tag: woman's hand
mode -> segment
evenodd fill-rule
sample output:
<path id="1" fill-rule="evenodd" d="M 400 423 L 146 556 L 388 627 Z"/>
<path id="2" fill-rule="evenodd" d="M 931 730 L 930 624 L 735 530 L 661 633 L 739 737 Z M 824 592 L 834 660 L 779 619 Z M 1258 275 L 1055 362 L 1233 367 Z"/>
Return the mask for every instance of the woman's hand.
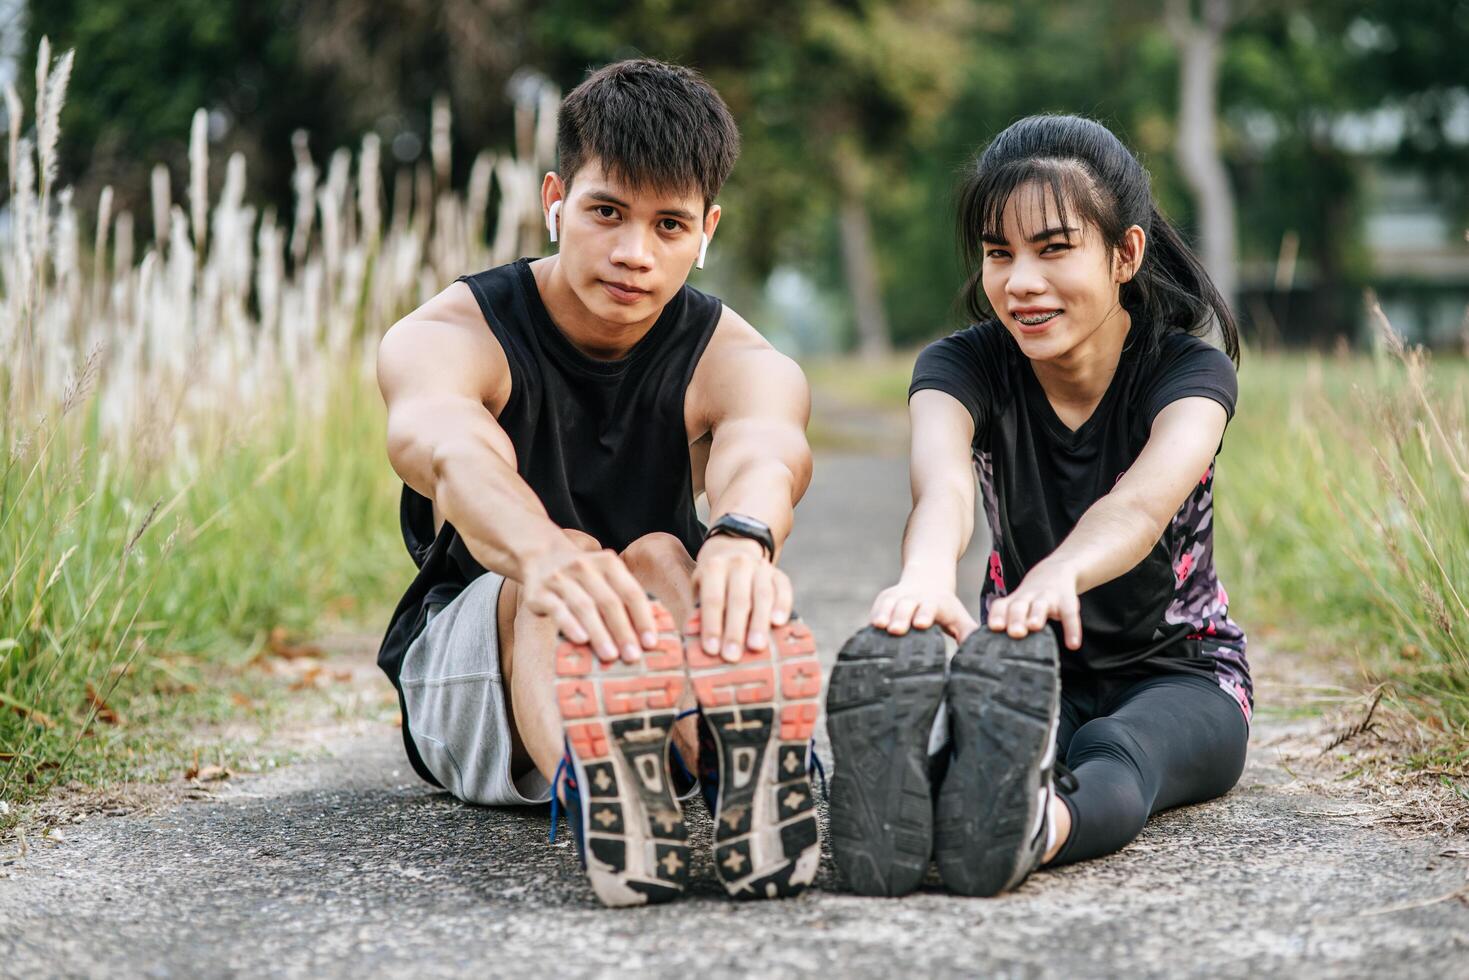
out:
<path id="1" fill-rule="evenodd" d="M 906 573 L 898 583 L 879 594 L 871 607 L 870 623 L 895 635 L 904 635 L 910 628 L 925 629 L 935 624 L 960 642 L 979 626 L 956 596 L 952 583 Z"/>
<path id="2" fill-rule="evenodd" d="M 1080 649 L 1082 635 L 1076 571 L 1068 565 L 1047 559 L 1034 566 L 1014 591 L 991 601 L 988 619 L 988 627 L 995 632 L 1005 632 L 1017 639 L 1045 628 L 1048 621 L 1054 618 L 1062 623 L 1065 646 L 1071 650 Z"/>

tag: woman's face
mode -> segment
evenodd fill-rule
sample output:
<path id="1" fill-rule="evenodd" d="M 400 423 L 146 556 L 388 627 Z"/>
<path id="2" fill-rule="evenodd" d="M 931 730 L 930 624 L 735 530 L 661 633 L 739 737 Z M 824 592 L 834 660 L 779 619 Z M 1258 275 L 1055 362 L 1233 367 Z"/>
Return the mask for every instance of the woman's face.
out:
<path id="1" fill-rule="evenodd" d="M 983 238 L 982 285 L 991 307 L 1028 358 L 1039 361 L 1055 360 L 1070 354 L 1105 325 L 1126 325 L 1129 321 L 1119 302 L 1120 283 L 1131 277 L 1137 262 L 1126 262 L 1105 243 L 1098 228 L 1080 219 L 1071 208 L 1071 227 L 1063 227 L 1048 187 L 1035 183 L 1018 186 L 1004 207 L 1000 235 Z M 1142 230 L 1133 225 L 1124 241 L 1124 247 L 1136 240 L 1136 259 L 1141 259 Z"/>

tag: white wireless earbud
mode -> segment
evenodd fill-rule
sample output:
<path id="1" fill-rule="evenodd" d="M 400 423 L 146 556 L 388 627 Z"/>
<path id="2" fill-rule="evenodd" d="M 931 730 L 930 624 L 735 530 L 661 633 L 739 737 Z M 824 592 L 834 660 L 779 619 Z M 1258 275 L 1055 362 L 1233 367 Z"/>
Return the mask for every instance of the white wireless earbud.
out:
<path id="1" fill-rule="evenodd" d="M 696 263 L 696 268 L 700 269 L 704 268 L 707 251 L 709 244 L 709 238 L 707 233 L 701 233 L 701 240 Z"/>
<path id="2" fill-rule="evenodd" d="M 547 216 L 547 225 L 550 243 L 558 243 L 558 220 L 562 202 L 559 200 L 552 203 L 549 208 Z"/>

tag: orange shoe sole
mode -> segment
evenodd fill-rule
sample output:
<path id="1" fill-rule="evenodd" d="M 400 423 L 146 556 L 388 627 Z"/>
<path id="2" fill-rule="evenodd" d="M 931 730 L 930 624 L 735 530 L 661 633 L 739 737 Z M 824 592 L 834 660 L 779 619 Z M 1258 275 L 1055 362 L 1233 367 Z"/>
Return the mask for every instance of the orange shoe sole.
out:
<path id="1" fill-rule="evenodd" d="M 555 651 L 556 695 L 579 795 L 585 842 L 583 853 L 589 878 L 597 897 L 607 906 L 631 906 L 669 901 L 682 893 L 688 877 L 689 855 L 688 836 L 668 765 L 668 742 L 686 682 L 683 646 L 670 614 L 658 603 L 653 604 L 660 642 L 635 663 L 601 661 L 589 646 L 563 639 Z"/>
<path id="2" fill-rule="evenodd" d="M 821 709 L 822 673 L 813 636 L 807 626 L 796 619 L 772 630 L 770 645 L 763 651 L 746 650 L 739 661 L 731 663 L 703 651 L 699 638 L 700 620 L 696 613 L 685 629 L 685 658 L 688 677 L 714 742 L 720 779 L 714 834 L 714 859 L 717 873 L 732 897 L 773 898 L 797 895 L 813 881 L 820 858 L 819 831 L 808 768 L 810 743 Z"/>

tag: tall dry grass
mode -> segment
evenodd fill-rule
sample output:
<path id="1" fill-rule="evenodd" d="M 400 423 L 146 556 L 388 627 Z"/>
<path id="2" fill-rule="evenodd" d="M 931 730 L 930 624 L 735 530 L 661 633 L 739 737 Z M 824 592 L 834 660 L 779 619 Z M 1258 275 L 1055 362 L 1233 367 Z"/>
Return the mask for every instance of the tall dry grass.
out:
<path id="1" fill-rule="evenodd" d="M 8 227 L 0 232 L 0 401 L 4 407 L 0 469 L 0 800 L 23 798 L 68 777 L 110 746 L 134 750 L 122 723 L 129 685 L 182 653 L 229 657 L 276 624 L 309 629 L 334 596 L 381 603 L 399 575 L 391 473 L 382 463 L 382 417 L 371 376 L 377 338 L 388 325 L 464 272 L 503 262 L 540 246 L 538 176 L 553 152 L 556 95 L 518 111 L 516 151 L 478 154 L 463 189 L 451 186 L 449 105 L 434 105 L 431 162 L 394 172 L 390 213 L 378 138 L 367 135 L 355 153 L 340 148 L 319 167 L 303 132 L 293 139 L 295 208 L 286 220 L 245 200 L 247 161 L 238 153 L 225 160 L 217 194 L 204 109 L 192 121 L 186 175 L 158 164 L 152 179 L 151 236 L 103 189 L 92 228 L 84 228 L 71 189 L 60 185 L 56 149 L 73 52 L 54 58 L 45 39 L 39 51 L 34 122 L 27 130 L 20 97 L 6 87 Z"/>

